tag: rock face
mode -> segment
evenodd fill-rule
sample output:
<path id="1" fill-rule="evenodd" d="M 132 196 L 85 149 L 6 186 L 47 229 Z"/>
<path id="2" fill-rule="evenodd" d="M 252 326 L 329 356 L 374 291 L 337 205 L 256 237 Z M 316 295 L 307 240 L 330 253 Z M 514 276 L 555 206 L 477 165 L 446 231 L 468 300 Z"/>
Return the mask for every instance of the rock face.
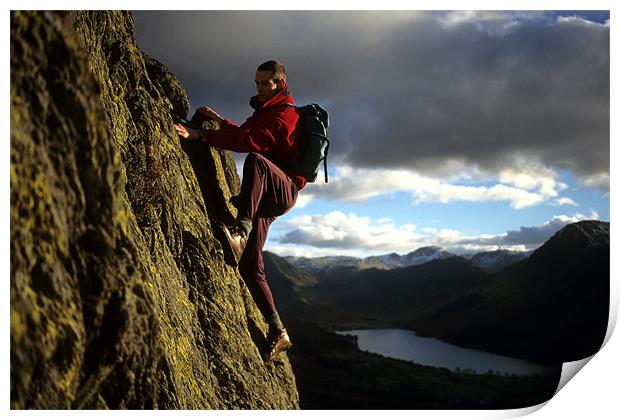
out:
<path id="1" fill-rule="evenodd" d="M 266 327 L 236 269 L 227 266 L 210 226 L 217 219 L 230 220 L 235 214 L 227 199 L 239 190 L 239 180 L 230 154 L 196 144 L 182 149 L 172 125 L 171 112 L 184 117 L 190 108 L 185 89 L 160 62 L 143 54 L 136 45 L 132 14 L 125 12 L 11 12 L 11 408 L 213 408 L 299 408 L 295 379 L 285 354 L 269 365 L 259 356 Z"/>

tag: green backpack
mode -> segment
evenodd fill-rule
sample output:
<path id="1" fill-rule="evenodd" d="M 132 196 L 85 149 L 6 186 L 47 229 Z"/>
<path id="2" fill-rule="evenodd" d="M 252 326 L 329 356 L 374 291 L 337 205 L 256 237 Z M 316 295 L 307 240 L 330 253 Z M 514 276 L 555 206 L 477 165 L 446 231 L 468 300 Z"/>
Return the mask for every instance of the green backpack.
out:
<path id="1" fill-rule="evenodd" d="M 328 129 L 329 123 L 328 113 L 322 107 L 317 104 L 312 104 L 295 108 L 299 116 L 298 124 L 301 124 L 301 134 L 299 139 L 299 143 L 301 155 L 300 159 L 293 161 L 292 166 L 295 171 L 306 179 L 306 181 L 312 183 L 316 181 L 321 165 L 322 164 L 324 168 L 325 182 L 328 183 L 327 162 L 327 158 L 329 147 Z M 293 106 L 293 104 L 286 104 Z"/>

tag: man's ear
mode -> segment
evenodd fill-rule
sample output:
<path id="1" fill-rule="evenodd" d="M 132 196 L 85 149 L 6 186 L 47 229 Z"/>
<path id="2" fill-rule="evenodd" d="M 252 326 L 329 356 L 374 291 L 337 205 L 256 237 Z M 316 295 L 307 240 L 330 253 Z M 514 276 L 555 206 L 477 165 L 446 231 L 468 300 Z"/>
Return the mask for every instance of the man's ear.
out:
<path id="1" fill-rule="evenodd" d="M 278 89 L 282 89 L 284 86 L 286 82 L 285 79 L 278 79 L 276 82 Z"/>

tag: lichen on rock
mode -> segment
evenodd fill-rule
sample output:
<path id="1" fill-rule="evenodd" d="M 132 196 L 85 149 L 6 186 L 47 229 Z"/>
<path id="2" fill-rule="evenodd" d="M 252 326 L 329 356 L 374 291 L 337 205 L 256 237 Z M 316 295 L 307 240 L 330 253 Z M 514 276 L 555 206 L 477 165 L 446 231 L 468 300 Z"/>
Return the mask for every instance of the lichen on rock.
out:
<path id="1" fill-rule="evenodd" d="M 226 265 L 211 226 L 216 219 L 228 221 L 236 215 L 228 199 L 240 189 L 238 176 L 230 153 L 199 145 L 181 145 L 173 128 L 171 113 L 187 114 L 190 102 L 182 85 L 163 64 L 141 52 L 135 41 L 133 16 L 128 12 L 11 12 L 11 408 L 209 408 L 299 408 L 294 375 L 285 354 L 271 364 L 262 362 L 259 351 L 266 327 L 237 270 Z"/>

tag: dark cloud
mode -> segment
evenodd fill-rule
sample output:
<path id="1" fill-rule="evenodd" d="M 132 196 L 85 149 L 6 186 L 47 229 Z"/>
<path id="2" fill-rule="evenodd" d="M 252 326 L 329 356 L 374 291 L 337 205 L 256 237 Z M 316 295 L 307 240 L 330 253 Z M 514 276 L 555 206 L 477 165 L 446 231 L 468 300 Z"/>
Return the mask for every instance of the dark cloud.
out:
<path id="1" fill-rule="evenodd" d="M 470 18 L 448 25 L 444 14 L 395 12 L 283 12 L 203 11 L 199 12 L 135 12 L 139 46 L 169 66 L 189 90 L 193 105 L 208 104 L 240 123 L 251 113 L 246 100 L 254 93 L 253 74 L 256 66 L 266 59 L 277 58 L 286 64 L 291 88 L 300 103 L 319 101 L 330 111 L 332 143 L 330 153 L 334 161 L 345 161 L 353 166 L 373 168 L 413 168 L 428 173 L 436 173 L 447 159 L 458 159 L 493 172 L 511 165 L 515 154 L 528 155 L 551 167 L 572 170 L 578 177 L 609 173 L 609 27 L 578 19 L 556 22 L 554 18 L 521 20 L 506 29 L 507 15 L 503 14 L 499 27 L 487 27 Z M 597 13 L 598 22 L 605 18 Z"/>
<path id="2" fill-rule="evenodd" d="M 522 227 L 516 231 L 508 231 L 507 235 L 501 242 L 501 244 L 508 245 L 513 245 L 522 244 L 529 247 L 543 243 L 547 240 L 568 223 L 556 220 L 548 224 L 537 227 Z"/>
<path id="3" fill-rule="evenodd" d="M 277 242 L 283 244 L 288 244 L 307 245 L 320 248 L 358 249 L 362 249 L 368 245 L 364 239 L 350 232 L 337 239 L 331 238 L 327 238 L 315 232 L 302 229 L 294 229 L 277 238 Z"/>
<path id="4" fill-rule="evenodd" d="M 544 243 L 560 230 L 568 224 L 587 219 L 584 215 L 579 214 L 573 217 L 561 216 L 555 216 L 550 220 L 539 226 L 525 226 L 521 227 L 517 230 L 508 230 L 506 234 L 492 237 L 478 238 L 462 241 L 458 245 L 469 245 L 473 244 L 480 245 L 489 245 L 502 247 L 518 245 L 522 245 L 529 249 L 537 247 Z M 590 218 L 599 218 L 594 213 Z"/>
<path id="5" fill-rule="evenodd" d="M 515 231 L 515 230 L 508 231 L 502 242 L 503 245 L 512 245 L 521 244 L 527 247 L 536 246 L 545 242 L 553 236 L 557 232 L 568 224 L 575 222 L 575 220 L 557 217 L 540 226 L 528 227 L 522 227 Z"/>

